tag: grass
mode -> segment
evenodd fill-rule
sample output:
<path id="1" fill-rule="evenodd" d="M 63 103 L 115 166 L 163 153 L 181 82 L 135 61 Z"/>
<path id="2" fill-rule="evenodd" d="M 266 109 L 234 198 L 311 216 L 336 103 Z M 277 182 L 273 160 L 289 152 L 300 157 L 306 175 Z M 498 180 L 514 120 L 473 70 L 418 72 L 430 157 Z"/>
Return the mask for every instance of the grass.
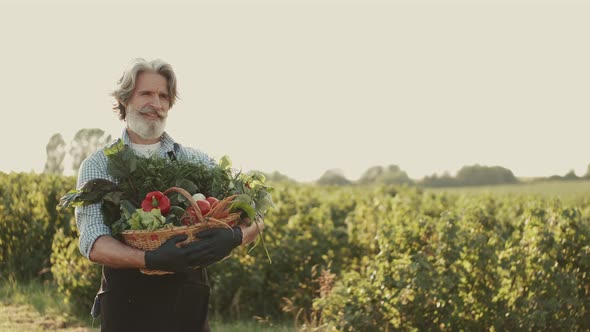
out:
<path id="1" fill-rule="evenodd" d="M 294 327 L 290 327 L 285 325 L 274 326 L 276 325 L 270 325 L 253 321 L 251 322 L 236 322 L 228 323 L 216 322 L 214 321 L 210 323 L 211 330 L 217 332 L 279 332 L 293 332 L 298 330 Z"/>
<path id="2" fill-rule="evenodd" d="M 91 319 L 86 321 L 70 314 L 71 310 L 70 306 L 63 301 L 63 296 L 60 296 L 55 285 L 49 281 L 34 281 L 26 283 L 17 282 L 13 279 L 4 279 L 0 281 L 0 332 L 15 331 L 96 331 L 99 329 L 91 329 Z"/>
<path id="3" fill-rule="evenodd" d="M 0 279 L 0 332 L 20 332 L 24 331 L 39 332 L 55 331 L 66 332 L 99 332 L 100 321 L 93 322 L 89 314 L 85 317 L 79 317 L 71 314 L 72 310 L 68 304 L 64 302 L 64 298 L 57 290 L 57 286 L 51 281 L 18 282 L 13 279 Z M 298 331 L 294 326 L 282 325 L 275 325 L 268 322 L 247 321 L 237 322 L 230 322 L 210 321 L 212 331 L 219 332 L 255 332 L 259 331 L 278 332 L 285 332 Z"/>

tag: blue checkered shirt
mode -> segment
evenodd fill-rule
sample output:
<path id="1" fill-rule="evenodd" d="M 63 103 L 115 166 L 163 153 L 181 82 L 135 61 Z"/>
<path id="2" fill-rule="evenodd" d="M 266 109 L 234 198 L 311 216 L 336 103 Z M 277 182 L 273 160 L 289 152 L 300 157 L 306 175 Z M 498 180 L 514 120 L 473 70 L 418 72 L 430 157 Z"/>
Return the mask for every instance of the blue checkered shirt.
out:
<path id="1" fill-rule="evenodd" d="M 75 213 L 77 226 L 80 234 L 79 247 L 81 253 L 88 258 L 93 245 L 97 238 L 103 235 L 110 235 L 111 231 L 103 222 L 100 203 L 96 203 L 89 205 L 75 208 Z M 109 175 L 107 169 L 108 160 L 104 153 L 105 148 L 116 142 L 115 141 L 103 147 L 85 159 L 82 163 L 79 170 L 77 184 L 77 188 L 81 188 L 87 181 L 98 178 L 106 179 L 117 183 L 116 179 Z M 201 163 L 207 163 L 212 165 L 216 162 L 206 154 L 196 149 L 183 146 L 175 142 L 165 131 L 161 138 L 161 146 L 159 152 L 160 156 L 168 158 L 171 150 L 178 160 L 189 160 Z M 130 145 L 131 141 L 126 130 L 123 130 L 122 139 L 124 144 Z"/>

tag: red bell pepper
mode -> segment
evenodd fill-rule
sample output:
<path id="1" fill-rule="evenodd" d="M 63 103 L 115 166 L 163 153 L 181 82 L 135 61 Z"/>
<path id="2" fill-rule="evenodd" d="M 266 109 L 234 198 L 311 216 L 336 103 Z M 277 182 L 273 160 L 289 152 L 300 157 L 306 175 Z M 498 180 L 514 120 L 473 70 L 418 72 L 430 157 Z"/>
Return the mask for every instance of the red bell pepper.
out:
<path id="1" fill-rule="evenodd" d="M 169 198 L 159 191 L 155 191 L 147 194 L 145 198 L 142 202 L 141 206 L 144 211 L 148 212 L 155 208 L 159 208 L 163 216 L 167 215 L 170 210 L 171 204 Z"/>

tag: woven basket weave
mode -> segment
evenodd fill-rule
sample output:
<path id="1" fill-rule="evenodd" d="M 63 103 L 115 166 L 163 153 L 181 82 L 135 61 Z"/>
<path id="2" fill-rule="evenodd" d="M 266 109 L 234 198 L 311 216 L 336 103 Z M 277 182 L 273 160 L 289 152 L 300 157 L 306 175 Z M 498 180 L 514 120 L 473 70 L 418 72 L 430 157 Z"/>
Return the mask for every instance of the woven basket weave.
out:
<path id="1" fill-rule="evenodd" d="M 189 237 L 184 241 L 178 244 L 179 246 L 198 240 L 196 233 L 209 228 L 229 228 L 240 219 L 240 213 L 228 213 L 229 205 L 236 196 L 231 196 L 222 200 L 204 216 L 200 213 L 198 206 L 193 198 L 186 190 L 176 187 L 168 188 L 164 193 L 165 195 L 171 192 L 178 192 L 188 199 L 192 206 L 194 206 L 194 214 L 185 213 L 182 217 L 190 219 L 191 225 L 185 226 L 175 226 L 152 231 L 144 230 L 127 230 L 122 232 L 123 241 L 128 245 L 144 251 L 150 251 L 156 249 L 162 245 L 165 241 L 174 236 L 186 234 Z M 144 269 L 140 269 L 140 272 L 150 275 L 156 275 L 171 274 L 175 272 Z"/>

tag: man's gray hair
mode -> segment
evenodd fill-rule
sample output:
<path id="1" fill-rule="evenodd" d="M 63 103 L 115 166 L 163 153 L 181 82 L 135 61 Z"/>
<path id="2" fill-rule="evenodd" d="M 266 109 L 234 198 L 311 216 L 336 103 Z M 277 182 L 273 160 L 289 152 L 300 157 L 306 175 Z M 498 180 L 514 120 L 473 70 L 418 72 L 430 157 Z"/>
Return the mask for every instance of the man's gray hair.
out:
<path id="1" fill-rule="evenodd" d="M 126 119 L 126 107 L 124 106 L 131 98 L 136 85 L 138 74 L 145 72 L 149 72 L 159 74 L 166 78 L 168 87 L 168 92 L 170 100 L 170 107 L 172 107 L 178 97 L 176 76 L 170 64 L 167 63 L 159 59 L 149 61 L 139 58 L 133 61 L 131 65 L 123 74 L 118 83 L 117 89 L 111 94 L 116 100 L 113 108 L 121 120 Z"/>

